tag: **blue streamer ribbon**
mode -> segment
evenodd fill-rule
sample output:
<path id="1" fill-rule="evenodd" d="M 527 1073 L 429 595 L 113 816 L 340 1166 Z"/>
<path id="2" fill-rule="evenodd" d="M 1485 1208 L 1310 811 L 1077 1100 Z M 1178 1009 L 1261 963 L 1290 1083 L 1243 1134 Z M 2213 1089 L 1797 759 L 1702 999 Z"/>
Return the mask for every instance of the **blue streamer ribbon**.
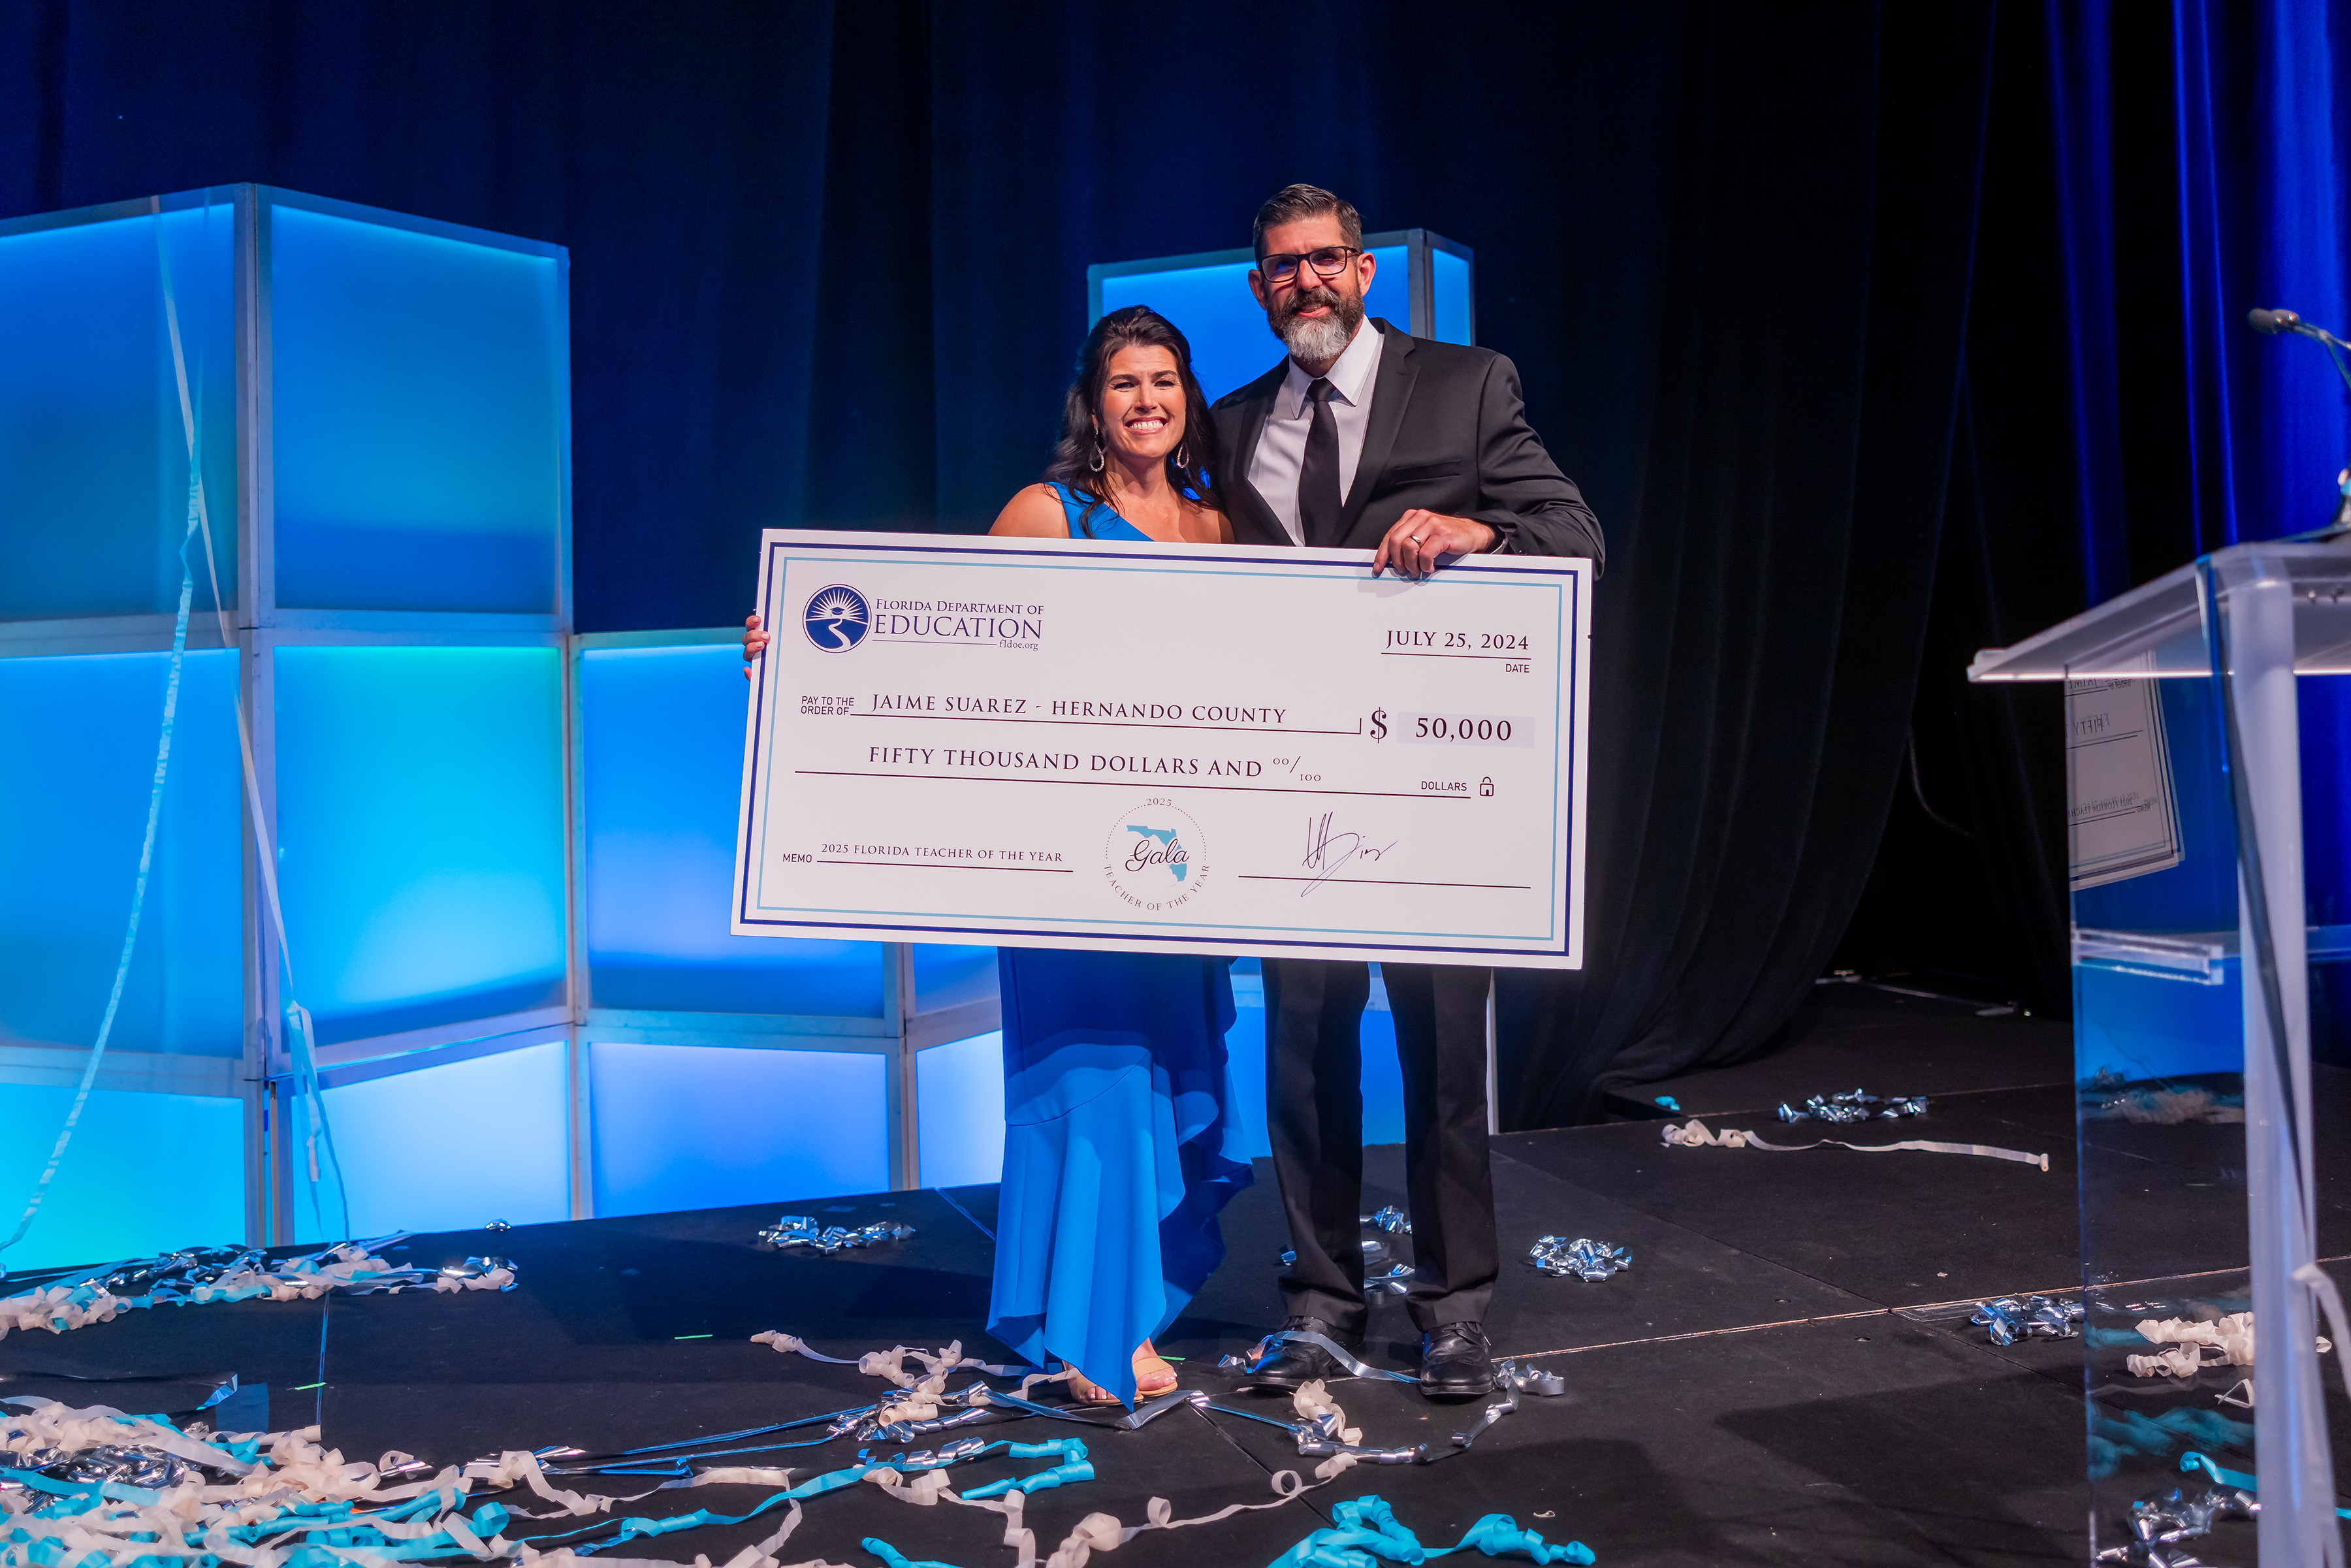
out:
<path id="1" fill-rule="evenodd" d="M 1273 1562 L 1269 1568 L 1376 1568 L 1381 1562 L 1416 1564 L 1474 1549 L 1489 1557 L 1519 1554 L 1539 1564 L 1562 1563 L 1589 1566 L 1597 1559 L 1582 1542 L 1546 1543 L 1539 1533 L 1520 1528 L 1510 1515 L 1489 1514 L 1478 1520 L 1461 1540 L 1449 1547 L 1423 1546 L 1415 1533 L 1395 1520 L 1390 1505 L 1374 1494 L 1336 1504 L 1331 1511 L 1336 1526 L 1317 1530 Z"/>
<path id="2" fill-rule="evenodd" d="M 2231 1487 L 2248 1492 L 2258 1492 L 2258 1479 L 2250 1473 L 2224 1469 L 2202 1453 L 2191 1450 L 2182 1454 L 2179 1468 L 2184 1472 L 2193 1473 L 2199 1470 L 2218 1485 Z M 2351 1520 L 2351 1510 L 2339 1508 L 2335 1511 L 2339 1518 Z"/>
<path id="3" fill-rule="evenodd" d="M 853 1485 L 883 1469 L 910 1474 L 942 1469 L 1001 1451 L 1015 1458 L 1053 1458 L 1063 1462 L 1026 1480 L 1001 1481 L 959 1494 L 973 1500 L 997 1496 L 1017 1485 L 1026 1492 L 1092 1479 L 1093 1474 L 1082 1439 L 1070 1438 L 1030 1444 L 999 1440 L 948 1458 L 896 1456 L 887 1460 L 865 1463 L 822 1474 L 799 1486 L 772 1494 L 744 1514 L 729 1516 L 703 1510 L 662 1519 L 634 1517 L 620 1520 L 616 1534 L 575 1545 L 571 1550 L 584 1556 L 636 1540 L 713 1524 L 734 1525 L 747 1522 L 785 1503 L 810 1499 Z M 531 1546 L 540 1550 L 608 1527 L 601 1523 L 563 1534 L 532 1539 Z"/>
<path id="4" fill-rule="evenodd" d="M 863 1547 L 882 1559 L 885 1568 L 957 1568 L 957 1566 L 936 1560 L 910 1560 L 884 1541 L 869 1537 L 862 1540 Z"/>

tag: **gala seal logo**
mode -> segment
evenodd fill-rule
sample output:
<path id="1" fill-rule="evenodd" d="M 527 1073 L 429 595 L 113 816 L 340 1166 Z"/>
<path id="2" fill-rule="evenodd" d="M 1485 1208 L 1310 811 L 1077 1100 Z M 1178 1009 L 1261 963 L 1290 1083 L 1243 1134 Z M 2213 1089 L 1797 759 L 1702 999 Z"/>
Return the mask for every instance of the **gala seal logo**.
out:
<path id="1" fill-rule="evenodd" d="M 1148 798 L 1112 823 L 1104 846 L 1104 878 L 1123 904 L 1144 913 L 1159 913 L 1187 905 L 1207 878 L 1204 836 L 1196 820 L 1166 798 Z"/>

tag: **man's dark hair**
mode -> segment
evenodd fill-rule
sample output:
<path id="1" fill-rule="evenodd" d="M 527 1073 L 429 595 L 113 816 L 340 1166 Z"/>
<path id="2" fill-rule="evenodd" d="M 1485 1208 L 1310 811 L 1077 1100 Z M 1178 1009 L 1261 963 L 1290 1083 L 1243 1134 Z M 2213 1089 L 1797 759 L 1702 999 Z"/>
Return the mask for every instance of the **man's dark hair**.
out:
<path id="1" fill-rule="evenodd" d="M 1326 214 L 1335 214 L 1344 241 L 1350 246 L 1360 247 L 1362 240 L 1362 225 L 1356 207 L 1329 191 L 1306 183 L 1292 183 L 1268 199 L 1257 212 L 1253 228 L 1253 250 L 1259 259 L 1265 255 L 1264 235 L 1270 227 Z"/>

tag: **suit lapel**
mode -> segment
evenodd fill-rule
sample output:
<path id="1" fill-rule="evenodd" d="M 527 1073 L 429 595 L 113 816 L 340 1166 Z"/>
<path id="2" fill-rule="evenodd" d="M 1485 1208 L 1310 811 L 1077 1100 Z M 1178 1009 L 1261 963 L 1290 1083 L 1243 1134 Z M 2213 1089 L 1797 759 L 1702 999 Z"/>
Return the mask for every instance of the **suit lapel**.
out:
<path id="1" fill-rule="evenodd" d="M 1240 405 L 1240 426 L 1231 452 L 1230 472 L 1217 480 L 1236 511 L 1243 513 L 1267 543 L 1288 545 L 1293 543 L 1276 513 L 1249 479 L 1251 465 L 1273 402 L 1287 372 L 1288 362 L 1286 359 L 1250 388 L 1252 394 Z"/>
<path id="2" fill-rule="evenodd" d="M 1363 448 L 1360 453 L 1354 478 L 1339 519 L 1339 538 L 1347 540 L 1384 476 L 1408 405 L 1417 373 L 1413 338 L 1375 319 L 1384 338 Z"/>

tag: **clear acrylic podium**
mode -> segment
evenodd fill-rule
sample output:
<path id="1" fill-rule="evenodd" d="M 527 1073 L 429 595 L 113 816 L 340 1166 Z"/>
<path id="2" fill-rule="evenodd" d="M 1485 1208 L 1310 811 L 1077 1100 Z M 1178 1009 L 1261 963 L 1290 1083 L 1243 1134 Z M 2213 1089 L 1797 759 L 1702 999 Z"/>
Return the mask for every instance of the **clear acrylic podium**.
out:
<path id="1" fill-rule="evenodd" d="M 2012 647 L 1979 653 L 1971 680 L 2065 682 L 2085 1357 L 2093 1555 L 2129 1543 L 2132 1503 L 2214 1485 L 2189 1453 L 2259 1479 L 2257 1524 L 2229 1523 L 2179 1547 L 2210 1563 L 2248 1560 L 2256 1543 L 2265 1568 L 2339 1561 L 2328 1408 L 2345 1336 L 2319 1320 L 2320 1227 L 2340 1223 L 2314 1135 L 2313 1038 L 2339 1060 L 2346 936 L 2339 745 L 2351 658 L 2351 542 L 2232 546 Z M 2139 1375 L 2128 1361 L 2170 1350 L 2137 1332 L 2143 1320 L 2210 1322 L 2250 1308 L 2259 1333 L 2253 1367 L 2208 1364 L 2183 1375 Z M 2303 730 L 2315 724 L 2338 733 L 2304 757 Z M 2315 1350 L 2322 1331 L 2342 1348 L 2324 1358 Z"/>

